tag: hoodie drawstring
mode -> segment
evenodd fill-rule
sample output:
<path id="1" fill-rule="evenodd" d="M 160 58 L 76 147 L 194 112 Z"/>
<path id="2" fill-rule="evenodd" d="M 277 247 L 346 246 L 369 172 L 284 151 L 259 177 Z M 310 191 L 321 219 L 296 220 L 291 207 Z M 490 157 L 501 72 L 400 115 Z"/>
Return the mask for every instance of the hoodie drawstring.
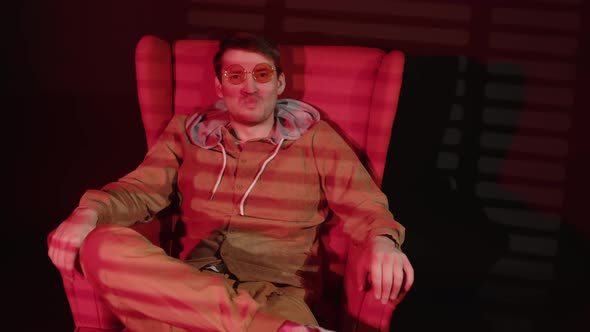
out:
<path id="1" fill-rule="evenodd" d="M 244 209 L 244 205 L 248 195 L 253 188 L 256 183 L 259 179 L 263 172 L 266 166 L 278 153 L 282 144 L 285 139 L 283 137 L 278 143 L 275 149 L 270 157 L 266 159 L 259 170 L 254 179 L 244 194 L 240 202 L 239 208 L 240 210 L 240 215 L 244 216 L 245 214 Z"/>
<path id="2" fill-rule="evenodd" d="M 217 145 L 221 148 L 223 157 L 223 164 L 215 185 L 212 191 L 211 195 L 210 200 L 213 200 L 215 194 L 219 186 L 223 176 L 223 174 L 225 170 L 227 162 L 227 156 L 226 151 L 224 147 L 219 141 Z"/>

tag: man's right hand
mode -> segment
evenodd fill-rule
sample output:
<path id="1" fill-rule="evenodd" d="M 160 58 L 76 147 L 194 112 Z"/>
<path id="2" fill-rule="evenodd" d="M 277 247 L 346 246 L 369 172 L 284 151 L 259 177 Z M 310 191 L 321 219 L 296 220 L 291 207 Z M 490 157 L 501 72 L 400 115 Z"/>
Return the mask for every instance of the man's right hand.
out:
<path id="1" fill-rule="evenodd" d="M 67 275 L 73 275 L 75 267 L 75 261 L 80 247 L 83 241 L 86 237 L 96 226 L 98 215 L 96 211 L 91 209 L 76 209 L 54 230 L 48 235 L 48 255 L 55 266 L 63 273 Z"/>

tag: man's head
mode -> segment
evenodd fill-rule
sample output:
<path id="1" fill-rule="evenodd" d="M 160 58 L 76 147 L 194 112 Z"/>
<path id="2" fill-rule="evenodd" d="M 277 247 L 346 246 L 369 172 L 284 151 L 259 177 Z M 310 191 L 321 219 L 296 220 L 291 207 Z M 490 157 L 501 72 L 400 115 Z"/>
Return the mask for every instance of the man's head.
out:
<path id="1" fill-rule="evenodd" d="M 213 61 L 214 69 L 218 79 L 221 81 L 223 73 L 222 58 L 225 52 L 230 49 L 236 49 L 258 53 L 266 57 L 273 62 L 276 70 L 276 75 L 282 74 L 280 52 L 278 46 L 270 40 L 256 34 L 244 32 L 239 32 L 228 37 L 220 42 L 219 48 L 214 57 Z"/>
<path id="2" fill-rule="evenodd" d="M 229 111 L 231 120 L 234 125 L 252 127 L 261 125 L 266 127 L 272 126 L 275 106 L 278 97 L 285 89 L 285 78 L 280 65 L 280 56 L 278 48 L 275 44 L 260 36 L 248 33 L 239 33 L 221 41 L 218 51 L 214 57 L 214 66 L 216 73 L 215 84 L 217 96 L 223 99 Z"/>

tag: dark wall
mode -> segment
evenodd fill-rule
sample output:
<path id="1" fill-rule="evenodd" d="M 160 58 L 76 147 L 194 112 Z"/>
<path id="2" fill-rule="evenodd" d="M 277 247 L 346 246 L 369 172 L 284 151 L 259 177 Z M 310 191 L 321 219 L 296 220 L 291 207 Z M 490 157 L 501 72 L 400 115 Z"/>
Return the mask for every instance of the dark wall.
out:
<path id="1" fill-rule="evenodd" d="M 9 59 L 7 63 L 5 110 L 9 117 L 3 132 L 8 150 L 3 157 L 11 172 L 7 177 L 9 202 L 6 206 L 11 216 L 10 248 L 17 249 L 10 254 L 15 273 L 11 273 L 6 304 L 15 312 L 7 319 L 23 332 L 45 328 L 49 331 L 73 331 L 74 326 L 58 272 L 51 264 L 47 256 L 46 236 L 75 208 L 79 197 L 85 189 L 99 187 L 131 170 L 142 158 L 146 148 L 135 88 L 134 48 L 141 35 L 154 32 L 165 38 L 178 38 L 182 28 L 183 2 L 150 0 L 140 1 L 103 1 L 95 2 L 59 0 L 49 2 L 39 1 L 16 3 L 6 13 L 10 20 L 9 41 L 3 48 Z"/>

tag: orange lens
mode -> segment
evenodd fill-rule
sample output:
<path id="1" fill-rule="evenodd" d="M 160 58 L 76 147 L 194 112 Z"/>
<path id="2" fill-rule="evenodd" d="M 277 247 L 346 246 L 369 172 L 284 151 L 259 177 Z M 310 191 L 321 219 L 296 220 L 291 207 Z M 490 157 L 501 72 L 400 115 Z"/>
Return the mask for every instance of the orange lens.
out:
<path id="1" fill-rule="evenodd" d="M 228 81 L 232 84 L 238 84 L 242 83 L 245 79 L 245 70 L 241 65 L 235 64 L 230 66 L 226 69 L 225 73 L 225 77 L 226 75 Z"/>
<path id="2" fill-rule="evenodd" d="M 254 77 L 255 80 L 260 83 L 264 83 L 268 82 L 272 79 L 274 70 L 273 69 L 269 64 L 264 63 L 260 63 L 255 66 L 252 73 Z"/>

